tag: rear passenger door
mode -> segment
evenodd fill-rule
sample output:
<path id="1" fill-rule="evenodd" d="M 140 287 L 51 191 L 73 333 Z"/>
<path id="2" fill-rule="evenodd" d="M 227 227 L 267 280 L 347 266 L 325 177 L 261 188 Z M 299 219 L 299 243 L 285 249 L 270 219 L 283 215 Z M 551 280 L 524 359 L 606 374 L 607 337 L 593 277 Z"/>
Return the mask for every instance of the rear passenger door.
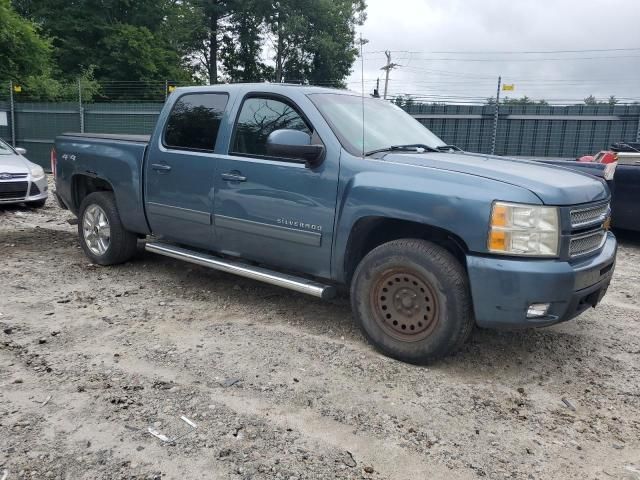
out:
<path id="1" fill-rule="evenodd" d="M 185 93 L 177 99 L 165 123 L 164 131 L 150 143 L 145 168 L 145 204 L 148 220 L 153 234 L 173 241 L 204 248 L 211 248 L 215 245 L 212 216 L 215 193 L 215 164 L 214 151 L 219 129 L 228 100 L 227 93 Z"/>
<path id="2" fill-rule="evenodd" d="M 214 211 L 218 249 L 225 253 L 291 270 L 323 277 L 330 277 L 330 260 L 339 166 L 339 150 L 332 144 L 324 143 L 317 129 L 298 106 L 282 95 L 252 93 L 246 96 L 239 107 L 230 141 L 229 155 L 218 157 L 216 179 L 217 185 Z M 269 156 L 266 146 L 267 138 L 272 131 L 282 129 L 294 129 L 310 135 L 313 144 L 323 144 L 327 150 L 324 162 L 312 169 L 297 161 Z M 305 96 L 299 100 L 308 102 L 310 108 L 314 108 Z"/>

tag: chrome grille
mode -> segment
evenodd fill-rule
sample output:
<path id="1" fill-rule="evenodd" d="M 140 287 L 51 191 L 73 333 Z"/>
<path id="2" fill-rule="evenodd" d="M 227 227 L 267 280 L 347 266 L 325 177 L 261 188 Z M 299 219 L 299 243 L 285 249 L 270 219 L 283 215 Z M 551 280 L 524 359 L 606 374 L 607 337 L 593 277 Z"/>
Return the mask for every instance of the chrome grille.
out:
<path id="1" fill-rule="evenodd" d="M 570 211 L 571 221 L 571 225 L 573 229 L 601 223 L 606 219 L 609 214 L 609 203 L 601 204 L 584 208 L 574 209 Z"/>
<path id="2" fill-rule="evenodd" d="M 596 251 L 602 247 L 606 239 L 606 230 L 597 230 L 597 231 L 582 235 L 576 236 L 571 238 L 569 248 L 569 253 L 570 257 L 575 257 L 591 253 Z"/>

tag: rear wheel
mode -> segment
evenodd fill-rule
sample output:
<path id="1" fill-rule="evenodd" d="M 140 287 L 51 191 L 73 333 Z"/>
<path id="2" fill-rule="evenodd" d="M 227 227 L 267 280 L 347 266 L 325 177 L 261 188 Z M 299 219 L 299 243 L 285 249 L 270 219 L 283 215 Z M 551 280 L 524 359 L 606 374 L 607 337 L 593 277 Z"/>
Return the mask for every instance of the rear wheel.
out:
<path id="1" fill-rule="evenodd" d="M 109 265 L 122 263 L 132 258 L 136 252 L 137 238 L 135 234 L 124 229 L 118 212 L 113 193 L 109 192 L 95 192 L 85 197 L 80 206 L 79 213 L 78 231 L 81 245 L 86 255 L 95 263 L 102 265 Z"/>
<path id="2" fill-rule="evenodd" d="M 424 364 L 445 356 L 460 347 L 468 337 L 473 327 L 474 322 L 466 273 L 458 261 L 444 248 L 424 240 L 404 239 L 383 244 L 367 254 L 357 267 L 351 286 L 351 302 L 357 322 L 373 345 L 386 354 L 394 358 L 411 363 Z"/>

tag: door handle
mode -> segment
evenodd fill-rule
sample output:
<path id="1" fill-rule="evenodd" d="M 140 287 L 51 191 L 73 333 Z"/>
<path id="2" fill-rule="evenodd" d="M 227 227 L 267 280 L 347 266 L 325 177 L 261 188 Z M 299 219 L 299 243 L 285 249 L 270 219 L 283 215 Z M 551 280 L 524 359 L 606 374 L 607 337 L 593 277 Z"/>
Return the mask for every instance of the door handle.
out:
<path id="1" fill-rule="evenodd" d="M 164 164 L 152 164 L 151 166 L 153 170 L 161 172 L 167 172 L 171 171 L 171 166 Z"/>
<path id="2" fill-rule="evenodd" d="M 237 182 L 245 182 L 247 179 L 247 177 L 242 175 L 238 172 L 227 172 L 229 173 L 225 173 L 221 174 L 222 179 L 226 181 Z"/>

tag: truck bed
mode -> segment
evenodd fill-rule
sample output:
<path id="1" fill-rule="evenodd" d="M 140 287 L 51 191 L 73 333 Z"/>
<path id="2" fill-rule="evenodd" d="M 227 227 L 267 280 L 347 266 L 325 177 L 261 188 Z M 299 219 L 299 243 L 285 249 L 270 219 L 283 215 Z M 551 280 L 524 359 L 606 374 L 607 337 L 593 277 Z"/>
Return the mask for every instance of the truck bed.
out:
<path id="1" fill-rule="evenodd" d="M 143 166 L 146 150 L 150 140 L 150 135 L 107 134 L 95 133 L 66 133 L 56 138 L 57 164 L 56 191 L 60 199 L 75 214 L 80 206 L 75 202 L 72 190 L 74 182 L 97 178 L 109 184 L 114 193 L 122 223 L 129 231 L 141 234 L 148 234 L 149 230 L 145 216 L 142 189 Z"/>
<path id="2" fill-rule="evenodd" d="M 68 132 L 61 135 L 64 136 L 69 136 L 86 138 L 110 140 L 131 142 L 142 143 L 149 143 L 150 139 L 150 135 L 119 134 L 85 133 Z"/>

